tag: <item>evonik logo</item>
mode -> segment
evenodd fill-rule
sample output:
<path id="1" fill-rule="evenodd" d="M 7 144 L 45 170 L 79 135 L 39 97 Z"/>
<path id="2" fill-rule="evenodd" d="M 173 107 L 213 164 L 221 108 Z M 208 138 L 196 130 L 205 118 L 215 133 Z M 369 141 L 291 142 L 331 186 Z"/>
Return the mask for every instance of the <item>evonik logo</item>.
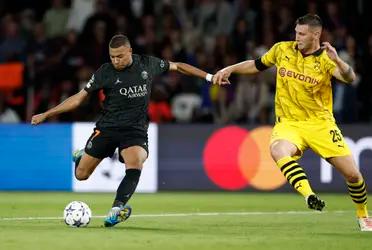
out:
<path id="1" fill-rule="evenodd" d="M 282 67 L 280 68 L 279 68 L 278 72 L 281 77 L 285 77 L 285 76 L 289 77 L 305 82 L 310 83 L 314 85 L 319 84 L 319 81 L 314 78 L 310 76 L 305 75 L 291 70 L 287 70 L 286 68 Z"/>
<path id="2" fill-rule="evenodd" d="M 120 94 L 129 98 L 134 98 L 146 96 L 148 91 L 147 92 L 147 88 L 146 84 L 142 84 L 144 85 L 135 85 L 133 86 L 120 88 L 119 93 L 120 91 Z"/>

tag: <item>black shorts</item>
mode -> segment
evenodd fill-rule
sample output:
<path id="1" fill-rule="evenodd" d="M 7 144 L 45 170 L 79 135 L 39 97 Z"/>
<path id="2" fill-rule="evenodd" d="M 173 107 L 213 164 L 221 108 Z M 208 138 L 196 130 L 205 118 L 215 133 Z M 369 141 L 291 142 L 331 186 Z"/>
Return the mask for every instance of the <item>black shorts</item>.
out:
<path id="1" fill-rule="evenodd" d="M 146 132 L 132 130 L 116 131 L 100 130 L 94 127 L 94 132 L 89 138 L 86 144 L 85 148 L 85 152 L 91 156 L 97 158 L 102 159 L 108 157 L 112 157 L 114 154 L 117 147 L 119 150 L 119 158 L 120 162 L 124 162 L 123 158 L 121 157 L 120 152 L 124 149 L 133 146 L 140 146 L 145 149 L 148 156 L 148 137 Z"/>

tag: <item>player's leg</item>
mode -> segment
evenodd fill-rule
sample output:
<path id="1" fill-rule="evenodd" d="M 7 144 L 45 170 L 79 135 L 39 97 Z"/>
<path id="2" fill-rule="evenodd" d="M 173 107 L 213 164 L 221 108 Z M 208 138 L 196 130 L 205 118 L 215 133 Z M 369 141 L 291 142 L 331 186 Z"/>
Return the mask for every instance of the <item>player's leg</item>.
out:
<path id="1" fill-rule="evenodd" d="M 281 139 L 275 141 L 271 143 L 270 148 L 271 153 L 272 157 L 283 174 L 288 181 L 294 188 L 297 191 L 306 199 L 307 204 L 309 208 L 317 210 L 322 210 L 325 205 L 324 201 L 321 200 L 316 196 L 311 187 L 306 174 L 303 168 L 299 164 L 296 160 L 301 154 L 301 152 L 297 146 L 291 142 L 286 140 Z"/>
<path id="2" fill-rule="evenodd" d="M 85 149 L 76 150 L 73 154 L 73 160 L 75 163 L 75 177 L 79 180 L 85 180 L 89 178 L 89 177 L 104 158 L 113 154 L 116 146 L 115 142 L 110 134 L 101 131 L 94 128 L 94 131 L 87 141 Z"/>
<path id="3" fill-rule="evenodd" d="M 89 177 L 102 160 L 103 159 L 96 158 L 87 154 L 88 153 L 83 153 L 79 160 L 77 165 L 75 161 L 75 175 L 76 179 L 81 180 L 85 180 L 89 178 Z"/>
<path id="4" fill-rule="evenodd" d="M 309 208 L 318 210 L 322 210 L 325 205 L 324 201 L 320 200 L 314 193 L 304 170 L 297 161 L 301 157 L 303 152 L 307 147 L 302 135 L 303 124 L 287 122 L 286 123 L 278 122 L 274 127 L 271 138 L 270 149 L 272 157 L 283 174 L 288 181 L 295 189 L 298 192 L 304 197 Z"/>
<path id="5" fill-rule="evenodd" d="M 328 158 L 327 160 L 342 174 L 346 181 L 350 195 L 353 201 L 356 205 L 357 211 L 357 217 L 359 218 L 368 217 L 367 202 L 367 194 L 366 185 L 364 180 L 361 174 L 356 165 L 355 161 L 351 155 L 341 156 Z"/>
<path id="6" fill-rule="evenodd" d="M 139 146 L 131 146 L 121 151 L 121 155 L 125 162 L 126 168 L 126 174 L 118 188 L 113 206 L 121 206 L 126 204 L 133 194 L 138 184 L 141 173 L 142 168 L 144 163 L 147 158 L 147 151 L 143 147 Z"/>
<path id="7" fill-rule="evenodd" d="M 353 157 L 350 155 L 345 156 L 341 156 L 328 158 L 327 160 L 342 174 L 346 181 L 351 198 L 356 206 L 356 213 L 361 231 L 372 231 L 372 220 L 368 217 L 367 202 L 367 191 L 365 182 L 362 175 L 358 169 Z"/>
<path id="8" fill-rule="evenodd" d="M 120 155 L 125 162 L 126 168 L 126 174 L 119 186 L 117 190 L 115 199 L 113 203 L 112 208 L 109 213 L 104 222 L 105 227 L 111 227 L 124 220 L 128 219 L 131 213 L 131 207 L 127 203 L 135 191 L 138 184 L 143 166 L 148 154 L 146 149 L 141 146 L 135 145 L 121 150 Z"/>

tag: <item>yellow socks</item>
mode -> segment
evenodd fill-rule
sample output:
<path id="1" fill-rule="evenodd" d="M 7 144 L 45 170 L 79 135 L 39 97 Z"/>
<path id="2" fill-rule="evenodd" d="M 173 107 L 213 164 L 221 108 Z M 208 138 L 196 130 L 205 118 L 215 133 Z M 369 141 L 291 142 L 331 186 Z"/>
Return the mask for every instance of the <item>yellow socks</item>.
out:
<path id="1" fill-rule="evenodd" d="M 363 179 L 355 183 L 353 183 L 347 182 L 349 193 L 353 201 L 356 205 L 357 209 L 357 217 L 359 218 L 368 217 L 367 202 L 367 194 L 366 185 Z"/>
<path id="2" fill-rule="evenodd" d="M 283 158 L 282 158 L 276 162 L 281 171 L 284 175 L 288 181 L 301 195 L 305 197 L 305 198 L 314 193 L 307 178 L 306 174 L 302 168 L 292 157 L 288 156 Z"/>

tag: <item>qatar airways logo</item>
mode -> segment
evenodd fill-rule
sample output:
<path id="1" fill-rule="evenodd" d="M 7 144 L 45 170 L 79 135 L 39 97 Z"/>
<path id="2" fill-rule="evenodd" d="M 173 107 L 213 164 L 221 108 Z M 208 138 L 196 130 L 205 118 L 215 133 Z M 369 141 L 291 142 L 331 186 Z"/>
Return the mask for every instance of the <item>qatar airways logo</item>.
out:
<path id="1" fill-rule="evenodd" d="M 287 68 L 281 67 L 278 71 L 280 76 L 283 77 L 287 76 L 304 82 L 310 83 L 314 85 L 319 84 L 319 81 L 312 77 L 304 75 L 305 74 L 298 73 L 294 71 L 290 70 L 285 69 Z"/>
<path id="2" fill-rule="evenodd" d="M 129 98 L 134 98 L 143 97 L 147 95 L 147 93 L 148 93 L 146 84 L 142 84 L 144 85 L 138 85 L 127 87 L 120 88 L 119 93 L 120 91 L 120 94 Z"/>

